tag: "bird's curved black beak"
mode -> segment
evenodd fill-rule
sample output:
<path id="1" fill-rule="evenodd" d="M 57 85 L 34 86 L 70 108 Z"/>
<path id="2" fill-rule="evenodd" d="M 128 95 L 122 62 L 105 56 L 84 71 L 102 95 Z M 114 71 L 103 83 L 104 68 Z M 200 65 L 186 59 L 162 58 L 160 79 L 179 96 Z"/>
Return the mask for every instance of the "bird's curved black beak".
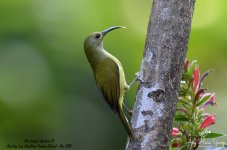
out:
<path id="1" fill-rule="evenodd" d="M 102 35 L 103 37 L 109 32 L 116 29 L 121 28 L 125 28 L 127 27 L 119 26 L 115 26 L 108 28 L 103 31 L 102 30 Z"/>

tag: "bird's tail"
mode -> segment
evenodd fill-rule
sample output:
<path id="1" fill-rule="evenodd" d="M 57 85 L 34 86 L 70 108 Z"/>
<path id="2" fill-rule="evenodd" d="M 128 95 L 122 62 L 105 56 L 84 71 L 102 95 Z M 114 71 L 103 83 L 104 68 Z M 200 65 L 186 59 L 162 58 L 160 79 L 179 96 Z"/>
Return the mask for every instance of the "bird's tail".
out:
<path id="1" fill-rule="evenodd" d="M 130 139 L 134 139 L 134 135 L 128 121 L 122 109 L 122 107 L 119 107 L 118 113 L 117 113 L 120 120 L 127 132 L 130 138 Z"/>

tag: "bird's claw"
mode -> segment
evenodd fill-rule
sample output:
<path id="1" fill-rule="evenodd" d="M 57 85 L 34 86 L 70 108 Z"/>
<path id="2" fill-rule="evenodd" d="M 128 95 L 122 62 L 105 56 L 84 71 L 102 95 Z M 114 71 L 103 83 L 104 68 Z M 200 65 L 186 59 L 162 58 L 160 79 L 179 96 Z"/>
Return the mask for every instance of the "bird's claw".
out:
<path id="1" fill-rule="evenodd" d="M 135 76 L 136 81 L 140 81 L 141 83 L 145 83 L 145 81 L 140 77 L 140 73 L 138 72 L 136 73 L 135 74 L 136 78 Z"/>
<path id="2" fill-rule="evenodd" d="M 135 72 L 135 76 L 136 76 L 134 80 L 129 84 L 129 88 L 130 87 L 137 81 L 141 81 L 139 82 L 144 83 L 146 82 L 144 80 L 140 78 L 140 75 L 138 71 L 136 74 Z"/>

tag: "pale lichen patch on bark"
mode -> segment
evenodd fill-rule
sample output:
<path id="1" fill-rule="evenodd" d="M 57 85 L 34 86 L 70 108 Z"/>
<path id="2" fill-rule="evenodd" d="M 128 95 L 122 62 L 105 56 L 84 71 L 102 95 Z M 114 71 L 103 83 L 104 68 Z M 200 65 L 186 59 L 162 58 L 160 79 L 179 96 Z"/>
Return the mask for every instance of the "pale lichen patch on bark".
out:
<path id="1" fill-rule="evenodd" d="M 132 119 L 133 120 L 136 122 L 132 122 L 132 128 L 139 128 L 145 126 L 149 126 L 149 128 L 152 128 L 154 120 L 151 118 L 155 118 L 151 116 L 154 115 L 158 115 L 159 117 L 163 115 L 162 110 L 161 112 L 160 109 L 161 107 L 163 110 L 163 104 L 155 101 L 152 98 L 148 97 L 149 93 L 155 92 L 155 91 L 159 90 L 158 86 L 156 84 L 155 86 L 151 88 L 147 88 L 143 87 L 138 91 L 137 98 L 140 98 L 141 100 L 140 102 L 135 109 L 139 112 L 132 116 L 136 118 Z M 152 110 L 159 110 L 154 112 Z M 159 109 L 155 108 L 158 107 Z"/>
<path id="2" fill-rule="evenodd" d="M 161 12 L 160 17 L 162 20 L 169 20 L 171 17 L 170 13 L 170 9 L 167 7 L 168 8 L 163 8 Z"/>

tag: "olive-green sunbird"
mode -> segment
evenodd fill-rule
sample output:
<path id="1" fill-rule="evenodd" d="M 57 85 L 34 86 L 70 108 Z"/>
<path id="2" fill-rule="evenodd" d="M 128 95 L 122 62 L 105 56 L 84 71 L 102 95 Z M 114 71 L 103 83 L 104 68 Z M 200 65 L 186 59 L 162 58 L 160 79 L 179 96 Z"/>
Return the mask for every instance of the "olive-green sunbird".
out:
<path id="1" fill-rule="evenodd" d="M 113 111 L 119 118 L 126 130 L 130 138 L 134 138 L 131 128 L 125 115 L 123 111 L 122 106 L 124 106 L 123 101 L 124 92 L 129 89 L 129 87 L 126 82 L 124 73 L 123 68 L 119 60 L 115 57 L 106 51 L 103 47 L 103 39 L 107 33 L 115 29 L 122 28 L 124 28 L 121 26 L 115 26 L 107 29 L 101 32 L 96 32 L 92 33 L 88 36 L 87 37 L 84 42 L 84 47 L 85 53 L 92 69 L 94 74 L 95 80 L 98 88 L 101 92 L 105 100 Z"/>

